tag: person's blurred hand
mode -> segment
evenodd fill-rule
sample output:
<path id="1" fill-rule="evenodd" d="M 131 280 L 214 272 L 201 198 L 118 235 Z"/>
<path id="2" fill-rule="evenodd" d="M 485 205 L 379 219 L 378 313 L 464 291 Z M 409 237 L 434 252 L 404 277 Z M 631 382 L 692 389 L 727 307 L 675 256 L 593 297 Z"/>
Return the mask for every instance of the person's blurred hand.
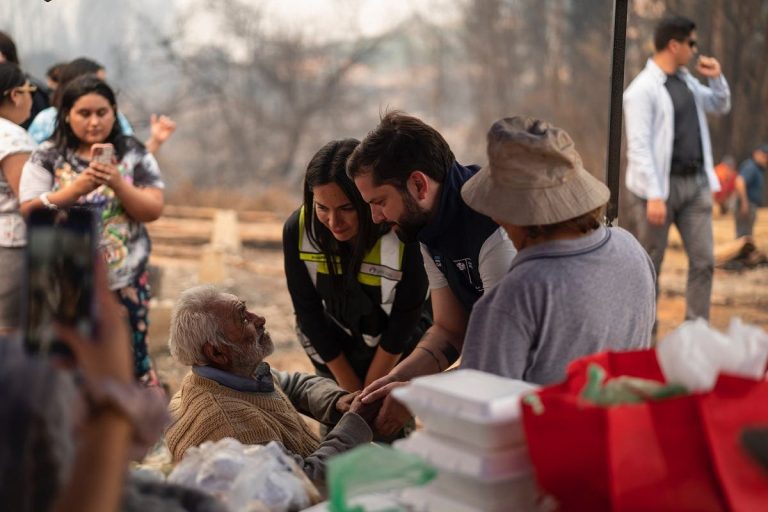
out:
<path id="1" fill-rule="evenodd" d="M 171 119 L 165 115 L 157 116 L 156 114 L 152 114 L 150 118 L 150 137 L 160 145 L 169 139 L 176 129 L 176 123 Z"/>
<path id="2" fill-rule="evenodd" d="M 349 411 L 352 403 L 357 398 L 360 393 L 359 390 L 355 392 L 346 394 L 341 396 L 336 402 L 335 407 L 337 411 L 343 414 Z"/>
<path id="3" fill-rule="evenodd" d="M 389 393 L 384 399 L 380 410 L 374 422 L 374 430 L 382 436 L 389 437 L 394 435 L 401 430 L 404 426 L 412 417 L 411 413 L 402 403 L 398 401 Z M 390 390 L 400 386 L 406 385 L 408 383 L 390 383 Z"/>
<path id="4" fill-rule="evenodd" d="M 666 220 L 667 210 L 665 201 L 662 199 L 648 199 L 646 205 L 646 213 L 647 219 L 650 224 L 660 226 L 664 224 Z"/>
<path id="5" fill-rule="evenodd" d="M 357 394 L 349 407 L 349 412 L 355 413 L 362 417 L 371 428 L 373 431 L 374 427 L 374 422 L 382 405 L 382 401 L 379 401 L 367 403 L 363 403 L 360 397 L 361 395 Z"/>
<path id="6" fill-rule="evenodd" d="M 740 201 L 739 210 L 739 212 L 740 216 L 745 218 L 748 217 L 749 213 L 749 205 L 748 203 L 744 201 Z"/>
<path id="7" fill-rule="evenodd" d="M 72 190 L 74 193 L 74 201 L 90 193 L 101 185 L 99 177 L 94 169 L 89 167 L 79 174 L 75 179 L 67 188 Z"/>
<path id="8" fill-rule="evenodd" d="M 391 375 L 385 375 L 371 383 L 362 390 L 361 397 L 364 403 L 371 403 L 382 399 L 386 397 L 394 387 L 401 385 L 397 378 Z"/>
<path id="9" fill-rule="evenodd" d="M 709 78 L 714 78 L 720 76 L 721 72 L 721 66 L 716 58 L 700 55 L 698 58 L 696 65 L 696 71 L 703 76 Z"/>
<path id="10" fill-rule="evenodd" d="M 107 164 L 91 161 L 89 165 L 89 169 L 97 181 L 99 185 L 105 185 L 116 191 L 122 186 L 124 182 L 120 173 L 116 165 L 112 164 Z"/>

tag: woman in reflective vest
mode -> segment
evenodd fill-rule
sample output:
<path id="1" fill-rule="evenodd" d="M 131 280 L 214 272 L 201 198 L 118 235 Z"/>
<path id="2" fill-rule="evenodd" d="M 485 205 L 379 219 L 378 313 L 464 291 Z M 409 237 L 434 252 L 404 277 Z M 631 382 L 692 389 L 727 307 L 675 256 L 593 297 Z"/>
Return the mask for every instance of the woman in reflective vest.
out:
<path id="1" fill-rule="evenodd" d="M 371 219 L 369 208 L 346 173 L 346 160 L 359 143 L 355 138 L 329 142 L 315 154 L 308 165 L 304 183 L 304 203 L 284 224 L 283 241 L 286 279 L 296 315 L 297 333 L 318 374 L 333 378 L 347 391 L 356 391 L 390 371 L 404 354 L 410 352 L 430 323 L 430 308 L 425 305 L 428 283 L 417 243 L 403 244 L 388 226 L 376 225 Z"/>

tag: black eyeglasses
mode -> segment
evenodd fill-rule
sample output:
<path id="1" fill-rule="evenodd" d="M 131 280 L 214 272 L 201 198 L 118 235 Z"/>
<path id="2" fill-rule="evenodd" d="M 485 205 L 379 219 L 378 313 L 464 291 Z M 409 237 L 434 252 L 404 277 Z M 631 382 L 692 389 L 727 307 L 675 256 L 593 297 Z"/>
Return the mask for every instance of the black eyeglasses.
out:
<path id="1" fill-rule="evenodd" d="M 686 41 L 691 49 L 693 49 L 697 48 L 698 44 L 696 40 L 693 39 L 689 39 Z"/>

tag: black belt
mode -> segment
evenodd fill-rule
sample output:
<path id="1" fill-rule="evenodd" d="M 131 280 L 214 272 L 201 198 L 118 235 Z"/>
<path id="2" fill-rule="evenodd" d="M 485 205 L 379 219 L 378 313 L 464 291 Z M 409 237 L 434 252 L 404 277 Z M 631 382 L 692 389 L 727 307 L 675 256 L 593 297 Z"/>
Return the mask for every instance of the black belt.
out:
<path id="1" fill-rule="evenodd" d="M 703 166 L 701 162 L 692 162 L 688 163 L 674 162 L 671 165 L 671 174 L 676 175 L 681 175 L 688 176 L 698 174 L 702 170 Z"/>

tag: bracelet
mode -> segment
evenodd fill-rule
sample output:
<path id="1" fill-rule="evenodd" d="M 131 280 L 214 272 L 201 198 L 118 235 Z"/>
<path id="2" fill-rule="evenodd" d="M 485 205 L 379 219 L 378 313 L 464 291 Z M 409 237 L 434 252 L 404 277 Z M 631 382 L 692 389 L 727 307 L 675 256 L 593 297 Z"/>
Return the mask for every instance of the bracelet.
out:
<path id="1" fill-rule="evenodd" d="M 49 193 L 45 191 L 45 193 L 40 194 L 39 198 L 43 205 L 48 209 L 53 210 L 57 210 L 59 209 L 58 205 L 55 204 L 50 201 L 48 197 Z"/>

